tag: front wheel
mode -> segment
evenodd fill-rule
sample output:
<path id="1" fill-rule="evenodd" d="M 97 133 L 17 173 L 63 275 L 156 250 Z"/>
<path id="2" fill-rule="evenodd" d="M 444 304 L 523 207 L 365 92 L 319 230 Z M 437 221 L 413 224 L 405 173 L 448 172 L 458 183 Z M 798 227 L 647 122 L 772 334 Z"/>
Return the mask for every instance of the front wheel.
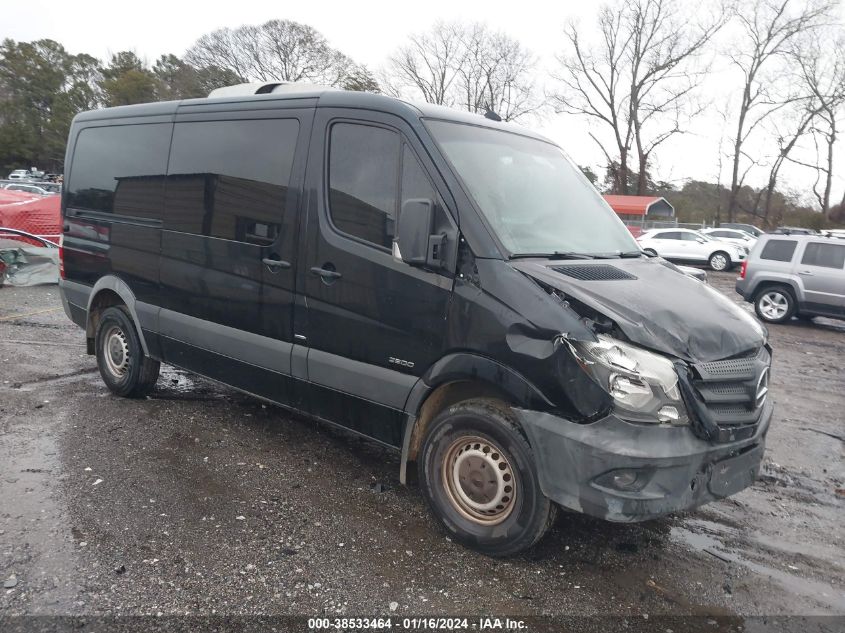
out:
<path id="1" fill-rule="evenodd" d="M 711 254 L 708 262 L 711 269 L 718 272 L 728 270 L 731 266 L 731 260 L 729 255 L 721 250 Z"/>
<path id="2" fill-rule="evenodd" d="M 557 507 L 541 492 L 531 447 L 519 429 L 507 404 L 492 400 L 480 399 L 457 404 L 444 411 L 433 420 L 423 443 L 418 461 L 419 477 L 423 494 L 434 515 L 455 540 L 491 556 L 509 556 L 529 548 L 541 539 L 553 522 Z"/>

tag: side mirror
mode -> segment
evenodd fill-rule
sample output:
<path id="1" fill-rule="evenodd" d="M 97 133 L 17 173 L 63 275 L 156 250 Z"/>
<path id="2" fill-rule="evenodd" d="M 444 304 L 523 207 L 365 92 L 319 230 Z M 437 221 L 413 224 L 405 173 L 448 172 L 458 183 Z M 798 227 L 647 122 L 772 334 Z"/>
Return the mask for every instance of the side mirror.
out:
<path id="1" fill-rule="evenodd" d="M 443 266 L 442 249 L 446 236 L 433 234 L 435 204 L 433 200 L 425 198 L 408 199 L 402 206 L 398 224 L 397 235 L 394 246 L 398 249 L 398 254 L 402 261 L 412 266 L 422 267 L 439 268 Z"/>

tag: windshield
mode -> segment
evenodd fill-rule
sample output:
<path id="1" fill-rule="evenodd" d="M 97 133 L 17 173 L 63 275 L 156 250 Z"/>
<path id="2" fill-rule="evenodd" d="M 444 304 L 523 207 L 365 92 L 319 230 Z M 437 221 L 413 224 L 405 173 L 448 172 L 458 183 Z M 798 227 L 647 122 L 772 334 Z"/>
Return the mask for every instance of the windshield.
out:
<path id="1" fill-rule="evenodd" d="M 639 253 L 639 248 L 632 235 L 595 190 L 559 148 L 549 143 L 512 133 L 482 127 L 442 121 L 427 121 L 426 125 L 498 238 L 513 256 L 530 255 L 577 254 L 595 256 L 612 256 L 624 253 Z"/>

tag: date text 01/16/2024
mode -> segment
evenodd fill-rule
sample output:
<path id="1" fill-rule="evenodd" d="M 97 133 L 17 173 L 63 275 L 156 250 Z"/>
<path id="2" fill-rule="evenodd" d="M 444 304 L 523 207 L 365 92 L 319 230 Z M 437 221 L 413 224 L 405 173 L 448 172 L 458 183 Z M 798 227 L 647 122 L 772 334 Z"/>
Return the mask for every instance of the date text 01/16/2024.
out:
<path id="1" fill-rule="evenodd" d="M 333 630 L 368 630 L 433 631 L 468 630 L 483 631 L 487 630 L 522 631 L 526 630 L 526 624 L 523 620 L 497 617 L 459 618 L 427 617 L 382 618 L 376 617 L 371 618 L 361 617 L 347 617 L 343 618 L 308 618 L 308 631 Z"/>

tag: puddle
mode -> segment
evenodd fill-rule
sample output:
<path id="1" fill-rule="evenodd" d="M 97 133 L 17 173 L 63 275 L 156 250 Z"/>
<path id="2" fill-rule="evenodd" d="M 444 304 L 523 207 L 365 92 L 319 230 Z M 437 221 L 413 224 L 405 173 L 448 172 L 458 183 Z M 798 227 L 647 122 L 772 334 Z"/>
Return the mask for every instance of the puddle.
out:
<path id="1" fill-rule="evenodd" d="M 177 393 L 188 393 L 195 390 L 196 385 L 196 381 L 185 372 L 167 365 L 161 365 L 159 380 L 157 386 L 158 388 Z"/>
<path id="2" fill-rule="evenodd" d="M 789 572 L 748 560 L 735 551 L 726 548 L 717 534 L 728 535 L 737 531 L 717 523 L 703 520 L 689 520 L 686 527 L 674 526 L 670 529 L 670 539 L 692 550 L 705 553 L 730 564 L 740 565 L 759 575 L 767 577 L 785 588 L 789 593 L 809 598 L 837 612 L 841 612 L 845 599 L 845 592 L 827 583 L 801 577 Z M 819 614 L 828 613 L 819 610 Z"/>

